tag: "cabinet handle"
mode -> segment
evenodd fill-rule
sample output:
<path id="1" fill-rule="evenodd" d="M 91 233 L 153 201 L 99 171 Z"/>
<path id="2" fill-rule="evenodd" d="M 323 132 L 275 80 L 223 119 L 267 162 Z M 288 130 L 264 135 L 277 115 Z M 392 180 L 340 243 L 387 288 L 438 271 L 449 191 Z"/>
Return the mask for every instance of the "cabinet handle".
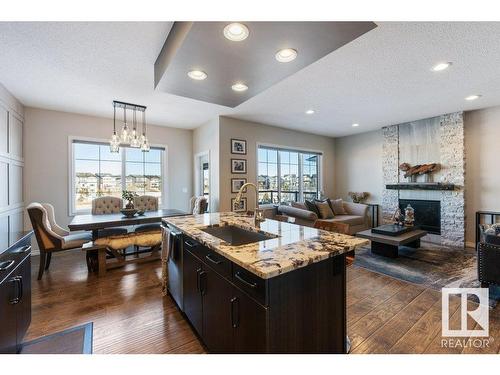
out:
<path id="1" fill-rule="evenodd" d="M 12 267 L 15 263 L 15 261 L 13 260 L 9 260 L 11 261 L 3 262 L 0 267 L 0 271 L 4 271 L 7 270 Z"/>
<path id="2" fill-rule="evenodd" d="M 9 280 L 10 283 L 14 283 L 16 287 L 16 292 L 17 296 L 13 299 L 9 300 L 9 303 L 13 305 L 18 304 L 20 301 L 19 294 L 19 282 L 17 277 L 15 277 Z"/>
<path id="3" fill-rule="evenodd" d="M 239 325 L 239 301 L 237 297 L 233 297 L 230 301 L 231 305 L 231 323 L 233 328 L 237 328 Z M 234 306 L 238 306 L 238 308 L 237 313 L 234 312 Z M 234 318 L 236 317 L 237 319 Z"/>
<path id="4" fill-rule="evenodd" d="M 188 240 L 185 240 L 184 243 L 190 248 L 194 248 L 196 247 L 196 243 L 194 243 Z"/>
<path id="5" fill-rule="evenodd" d="M 23 280 L 22 276 L 17 276 L 16 279 L 18 283 L 19 287 L 19 293 L 18 300 L 21 301 L 23 297 L 24 293 L 23 292 Z"/>
<path id="6" fill-rule="evenodd" d="M 199 274 L 200 284 L 200 290 L 202 295 L 205 295 L 206 291 L 206 282 L 203 282 L 203 280 L 206 280 L 206 273 L 205 271 L 201 271 Z M 202 277 L 205 277 L 203 278 L 202 280 Z"/>
<path id="7" fill-rule="evenodd" d="M 206 259 L 212 263 L 216 265 L 218 265 L 222 263 L 222 261 L 214 259 L 211 254 L 209 254 L 205 256 Z"/>
<path id="8" fill-rule="evenodd" d="M 196 275 L 197 279 L 197 290 L 198 292 L 202 291 L 200 289 L 200 274 L 202 271 L 202 269 L 200 268 L 196 270 L 197 276 Z"/>
<path id="9" fill-rule="evenodd" d="M 31 245 L 27 245 L 27 246 L 22 247 L 22 251 L 23 253 L 27 253 L 27 252 L 31 251 Z"/>
<path id="10" fill-rule="evenodd" d="M 254 282 L 250 282 L 246 280 L 242 277 L 240 272 L 239 271 L 235 273 L 235 277 L 240 281 L 249 287 L 254 288 L 258 287 L 257 286 L 257 283 Z"/>

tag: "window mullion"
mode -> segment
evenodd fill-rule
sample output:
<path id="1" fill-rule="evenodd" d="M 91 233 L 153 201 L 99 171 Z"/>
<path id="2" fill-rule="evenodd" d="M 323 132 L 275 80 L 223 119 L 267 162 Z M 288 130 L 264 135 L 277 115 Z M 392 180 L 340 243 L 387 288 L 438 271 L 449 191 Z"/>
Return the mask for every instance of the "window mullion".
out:
<path id="1" fill-rule="evenodd" d="M 278 194 L 278 203 L 281 203 L 282 199 L 281 194 L 281 159 L 279 150 L 276 150 L 277 154 L 277 176 Z"/>
<path id="2" fill-rule="evenodd" d="M 122 191 L 126 190 L 126 148 L 124 147 L 122 148 L 121 159 L 121 183 Z"/>
<path id="3" fill-rule="evenodd" d="M 298 167 L 299 171 L 299 180 L 298 184 L 299 190 L 299 201 L 303 202 L 304 201 L 303 188 L 303 156 L 300 152 L 299 155 L 299 163 Z"/>

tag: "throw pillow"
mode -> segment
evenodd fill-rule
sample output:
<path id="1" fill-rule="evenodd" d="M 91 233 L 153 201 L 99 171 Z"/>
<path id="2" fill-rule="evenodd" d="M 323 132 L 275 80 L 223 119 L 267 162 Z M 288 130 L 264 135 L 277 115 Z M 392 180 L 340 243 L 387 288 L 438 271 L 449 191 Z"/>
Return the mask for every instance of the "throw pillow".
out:
<path id="1" fill-rule="evenodd" d="M 292 207 L 302 209 L 307 210 L 307 208 L 305 204 L 303 203 L 297 202 L 293 202 L 292 200 L 291 205 Z"/>
<path id="2" fill-rule="evenodd" d="M 314 199 L 315 204 L 317 202 L 323 202 L 321 203 L 327 202 L 331 209 L 334 214 L 335 214 L 333 208 L 331 200 L 328 198 L 322 200 L 320 199 Z"/>
<path id="3" fill-rule="evenodd" d="M 343 206 L 343 202 L 342 199 L 336 199 L 332 201 L 331 202 L 333 211 L 335 215 L 343 215 L 347 214 Z"/>
<path id="4" fill-rule="evenodd" d="M 304 203 L 307 209 L 308 210 L 312 212 L 316 213 L 317 216 L 320 217 L 320 214 L 318 209 L 314 202 L 315 201 L 311 201 L 305 200 Z"/>
<path id="5" fill-rule="evenodd" d="M 323 219 L 332 219 L 334 216 L 333 212 L 328 203 L 329 202 L 320 202 L 316 201 L 315 203 L 317 207 L 320 214 L 319 215 L 320 218 Z"/>

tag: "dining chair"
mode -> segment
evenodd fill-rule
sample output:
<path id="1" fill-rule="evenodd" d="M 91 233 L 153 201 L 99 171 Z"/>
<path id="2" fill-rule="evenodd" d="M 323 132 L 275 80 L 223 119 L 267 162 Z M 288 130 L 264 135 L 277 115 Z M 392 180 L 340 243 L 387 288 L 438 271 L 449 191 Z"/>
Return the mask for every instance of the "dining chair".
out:
<path id="1" fill-rule="evenodd" d="M 91 211 L 92 215 L 116 214 L 120 213 L 120 212 L 123 207 L 123 201 L 120 197 L 106 196 L 102 196 L 92 200 L 92 206 Z M 103 237 L 107 237 L 115 235 L 122 235 L 128 233 L 127 228 L 120 227 L 111 228 L 99 229 L 97 237 L 99 238 Z"/>
<path id="2" fill-rule="evenodd" d="M 39 267 L 38 280 L 42 278 L 44 271 L 49 269 L 53 252 L 81 248 L 83 244 L 92 240 L 92 234 L 87 232 L 70 234 L 69 232 L 58 225 L 55 220 L 54 209 L 52 205 L 47 203 L 40 203 L 34 202 L 27 206 L 28 213 L 33 228 L 40 252 L 40 263 Z"/>
<path id="3" fill-rule="evenodd" d="M 349 235 L 349 224 L 340 222 L 335 222 L 323 220 L 316 220 L 314 227 L 315 228 L 323 230 L 337 233 L 342 234 Z M 355 255 L 354 249 L 346 254 L 346 259 L 347 265 L 351 265 L 354 261 Z"/>
<path id="4" fill-rule="evenodd" d="M 193 214 L 203 214 L 207 212 L 208 206 L 208 202 L 206 196 L 193 196 L 190 200 L 190 212 Z"/>
<path id="5" fill-rule="evenodd" d="M 149 211 L 157 211 L 159 208 L 159 202 L 157 197 L 149 195 L 143 195 L 134 197 L 134 205 L 137 210 L 146 212 Z M 135 233 L 140 233 L 157 231 L 161 231 L 161 223 L 151 223 L 137 226 L 134 230 Z M 139 245 L 134 245 L 135 252 L 135 256 L 138 257 L 139 253 Z"/>

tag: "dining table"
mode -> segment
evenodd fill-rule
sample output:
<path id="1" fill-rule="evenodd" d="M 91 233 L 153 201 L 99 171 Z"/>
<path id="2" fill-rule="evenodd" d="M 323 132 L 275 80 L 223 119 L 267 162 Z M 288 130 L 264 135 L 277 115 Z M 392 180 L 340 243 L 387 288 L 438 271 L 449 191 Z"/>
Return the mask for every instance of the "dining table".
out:
<path id="1" fill-rule="evenodd" d="M 132 217 L 125 217 L 122 213 L 110 214 L 91 214 L 75 215 L 68 227 L 72 231 L 91 231 L 93 240 L 96 240 L 98 236 L 98 231 L 107 228 L 129 226 L 139 225 L 160 222 L 163 218 L 177 216 L 185 216 L 190 214 L 186 212 L 176 209 L 161 209 L 154 211 L 147 211 L 140 215 L 136 215 Z"/>

